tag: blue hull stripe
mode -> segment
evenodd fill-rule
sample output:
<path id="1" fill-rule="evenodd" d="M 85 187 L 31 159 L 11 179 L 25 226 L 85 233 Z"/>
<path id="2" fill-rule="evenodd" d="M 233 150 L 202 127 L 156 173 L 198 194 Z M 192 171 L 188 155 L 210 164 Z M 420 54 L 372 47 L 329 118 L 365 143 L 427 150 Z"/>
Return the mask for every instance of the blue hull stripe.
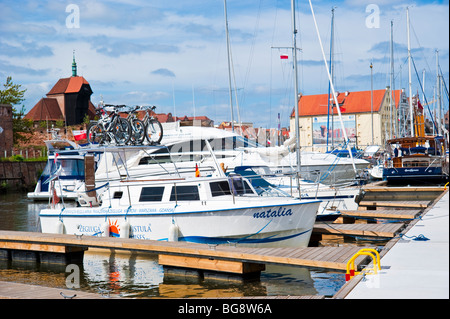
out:
<path id="1" fill-rule="evenodd" d="M 229 237 L 225 238 L 217 237 L 191 236 L 181 237 L 177 240 L 181 241 L 206 244 L 225 244 L 234 243 L 251 244 L 255 244 L 270 243 L 282 241 L 294 238 L 310 232 L 312 229 L 306 231 L 291 235 L 282 237 L 275 237 L 276 235 L 269 236 L 264 238 L 254 239 L 248 238 L 252 236 L 249 236 L 241 238 L 233 238 Z M 160 241 L 166 241 L 169 239 L 165 238 Z"/>
<path id="2" fill-rule="evenodd" d="M 129 212 L 123 211 L 119 213 L 109 212 L 107 208 L 106 209 L 102 209 L 97 212 L 89 213 L 81 212 L 83 213 L 74 213 L 62 214 L 63 217 L 105 217 L 112 216 L 116 217 L 121 216 L 142 216 L 165 215 L 173 215 L 190 214 L 209 213 L 222 212 L 234 210 L 240 210 L 251 209 L 255 208 L 262 209 L 270 208 L 277 205 L 273 204 L 275 205 L 254 206 L 240 207 L 236 207 L 224 209 L 215 209 L 209 210 L 193 211 L 155 212 Z M 292 203 L 287 203 L 278 205 L 279 206 L 288 206 L 308 204 L 322 202 L 319 200 L 302 200 L 302 202 Z M 40 213 L 40 217 L 45 217 L 60 216 L 60 212 L 55 211 L 50 213 Z M 129 208 L 139 209 L 140 207 L 133 206 Z M 83 206 L 82 208 L 76 207 L 75 210 L 83 210 Z"/>

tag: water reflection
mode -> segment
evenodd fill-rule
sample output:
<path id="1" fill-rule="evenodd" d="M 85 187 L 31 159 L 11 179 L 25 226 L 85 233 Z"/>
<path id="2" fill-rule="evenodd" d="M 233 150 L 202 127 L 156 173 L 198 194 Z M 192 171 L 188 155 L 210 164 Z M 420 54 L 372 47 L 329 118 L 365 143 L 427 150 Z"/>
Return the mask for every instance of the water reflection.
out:
<path id="1" fill-rule="evenodd" d="M 344 272 L 335 272 L 312 268 L 266 265 L 266 269 L 257 280 L 240 280 L 235 277 L 219 277 L 210 275 L 200 276 L 182 276 L 166 270 L 158 264 L 157 255 L 104 250 L 90 250 L 85 252 L 83 261 L 80 265 L 80 289 L 84 291 L 98 293 L 105 291 L 125 297 L 140 298 L 152 297 L 175 298 L 198 297 L 231 297 L 289 295 L 295 296 L 304 295 L 320 295 L 331 296 L 335 294 L 345 282 Z M 0 259 L 0 280 L 48 286 L 49 287 L 66 288 L 66 279 L 69 274 L 65 272 L 65 265 L 50 264 L 35 262 L 13 262 Z M 0 219 L 0 230 L 39 231 L 39 211 L 49 204 L 44 202 L 35 203 L 21 194 L 1 194 L 0 199 L 2 206 L 2 215 Z"/>

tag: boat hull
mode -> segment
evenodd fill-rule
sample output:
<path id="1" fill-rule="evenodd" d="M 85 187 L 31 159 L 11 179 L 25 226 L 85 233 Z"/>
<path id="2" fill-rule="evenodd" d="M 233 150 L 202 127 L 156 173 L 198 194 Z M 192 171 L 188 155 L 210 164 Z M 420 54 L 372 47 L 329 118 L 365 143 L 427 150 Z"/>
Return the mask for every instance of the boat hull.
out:
<path id="1" fill-rule="evenodd" d="M 441 167 L 408 167 L 404 168 L 383 168 L 383 177 L 388 183 L 393 184 L 409 184 L 413 183 L 422 184 L 438 184 L 447 183 L 449 180 L 449 175 L 444 174 Z"/>
<path id="2" fill-rule="evenodd" d="M 93 236 L 105 236 L 103 230 L 107 227 L 111 237 L 121 237 L 125 228 L 129 227 L 129 238 L 168 241 L 172 237 L 175 225 L 177 241 L 182 241 L 211 244 L 235 244 L 240 246 L 259 247 L 306 247 L 309 242 L 320 201 L 303 201 L 293 200 L 288 202 L 282 202 L 275 205 L 253 205 L 237 204 L 227 209 L 225 205 L 217 204 L 213 206 L 197 205 L 161 206 L 157 208 L 148 206 L 128 208 L 96 208 L 82 207 L 51 209 L 42 210 L 40 216 L 42 232 L 47 233 L 57 233 L 58 224 L 63 223 L 63 233 Z"/>

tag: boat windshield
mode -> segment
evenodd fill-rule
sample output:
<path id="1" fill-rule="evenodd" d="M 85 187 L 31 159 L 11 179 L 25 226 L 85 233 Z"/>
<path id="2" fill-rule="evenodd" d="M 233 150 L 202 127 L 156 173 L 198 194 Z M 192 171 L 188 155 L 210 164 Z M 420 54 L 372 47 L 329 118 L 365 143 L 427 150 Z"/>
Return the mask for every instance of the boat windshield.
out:
<path id="1" fill-rule="evenodd" d="M 84 161 L 81 159 L 58 159 L 57 162 L 62 168 L 59 176 L 65 176 L 84 177 L 85 174 L 84 169 Z M 49 159 L 42 175 L 47 176 L 51 175 L 52 173 L 56 172 L 57 165 L 53 159 Z"/>
<path id="2" fill-rule="evenodd" d="M 236 195 L 254 194 L 253 190 L 247 182 L 240 176 L 230 176 L 229 181 L 232 190 L 235 196 Z"/>

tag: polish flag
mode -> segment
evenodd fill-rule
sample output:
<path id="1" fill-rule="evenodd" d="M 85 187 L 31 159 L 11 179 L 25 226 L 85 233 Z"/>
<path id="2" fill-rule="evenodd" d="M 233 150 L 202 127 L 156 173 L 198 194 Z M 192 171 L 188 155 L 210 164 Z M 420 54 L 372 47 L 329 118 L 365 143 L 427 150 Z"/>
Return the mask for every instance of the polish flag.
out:
<path id="1" fill-rule="evenodd" d="M 280 59 L 288 59 L 288 55 L 280 55 Z"/>
<path id="2" fill-rule="evenodd" d="M 78 141 L 83 139 L 87 139 L 87 134 L 86 130 L 73 130 L 72 132 L 75 140 Z"/>

